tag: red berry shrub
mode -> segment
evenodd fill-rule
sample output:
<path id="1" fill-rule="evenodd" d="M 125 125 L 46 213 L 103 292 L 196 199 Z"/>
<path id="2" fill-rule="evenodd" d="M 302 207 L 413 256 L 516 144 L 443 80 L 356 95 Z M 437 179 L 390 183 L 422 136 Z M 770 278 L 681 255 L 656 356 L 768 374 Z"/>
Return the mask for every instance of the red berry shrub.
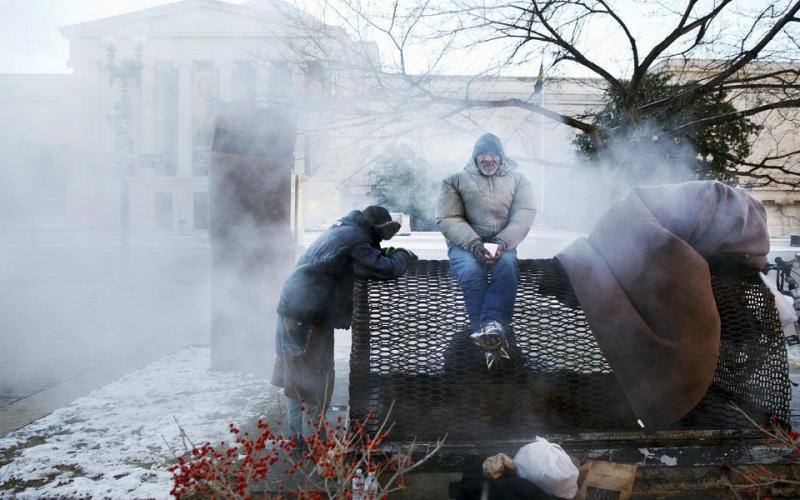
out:
<path id="1" fill-rule="evenodd" d="M 312 426 L 316 432 L 299 443 L 295 436 L 287 436 L 274 432 L 269 423 L 260 418 L 256 424 L 258 435 L 253 439 L 233 424 L 228 425 L 233 439 L 232 443 L 187 445 L 187 453 L 168 468 L 173 475 L 171 494 L 177 498 L 199 495 L 227 499 L 272 498 L 296 498 L 313 499 L 353 497 L 352 484 L 357 470 L 362 470 L 365 474 L 371 472 L 378 478 L 372 491 L 363 493 L 362 498 L 385 498 L 391 492 L 404 487 L 404 474 L 418 467 L 439 450 L 443 440 L 428 448 L 419 460 L 413 461 L 414 446 L 401 453 L 389 453 L 381 447 L 391 429 L 384 421 L 376 433 L 369 433 L 362 422 L 354 421 L 346 426 L 347 420 L 340 416 L 334 425 L 322 419 Z M 269 480 L 272 490 L 252 494 L 253 485 Z M 181 428 L 182 435 L 187 442 L 185 434 Z"/>

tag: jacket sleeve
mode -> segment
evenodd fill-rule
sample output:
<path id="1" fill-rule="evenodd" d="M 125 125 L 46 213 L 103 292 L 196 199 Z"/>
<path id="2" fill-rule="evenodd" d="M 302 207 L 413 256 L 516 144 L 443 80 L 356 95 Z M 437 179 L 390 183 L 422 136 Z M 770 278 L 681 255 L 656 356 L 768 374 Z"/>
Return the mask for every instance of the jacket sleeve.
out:
<path id="1" fill-rule="evenodd" d="M 447 179 L 442 182 L 436 208 L 436 223 L 448 242 L 462 248 L 467 249 L 470 243 L 476 239 L 480 239 L 480 237 L 466 220 L 464 204 L 460 194 L 450 181 L 451 180 Z"/>
<path id="2" fill-rule="evenodd" d="M 405 271 L 412 258 L 405 252 L 399 251 L 394 253 L 388 257 L 382 254 L 380 250 L 365 242 L 360 242 L 351 251 L 351 255 L 353 259 L 355 276 L 359 278 L 363 278 L 383 280 L 388 280 L 400 277 Z"/>
<path id="3" fill-rule="evenodd" d="M 496 239 L 505 243 L 508 249 L 515 249 L 522 241 L 528 233 L 535 218 L 536 210 L 532 193 L 532 187 L 527 179 L 522 175 L 520 175 L 515 189 L 514 197 L 509 212 L 509 218 L 506 227 L 497 234 Z"/>

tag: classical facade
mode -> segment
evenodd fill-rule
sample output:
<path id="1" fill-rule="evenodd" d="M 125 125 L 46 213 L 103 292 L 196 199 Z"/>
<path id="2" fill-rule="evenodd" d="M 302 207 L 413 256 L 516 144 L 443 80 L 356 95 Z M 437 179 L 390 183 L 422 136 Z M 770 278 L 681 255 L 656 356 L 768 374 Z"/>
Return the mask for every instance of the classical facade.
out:
<path id="1" fill-rule="evenodd" d="M 298 36 L 290 31 L 291 23 L 283 18 L 291 14 L 277 2 L 251 2 L 239 6 L 215 0 L 187 0 L 177 3 L 62 28 L 62 33 L 70 42 L 70 60 L 82 114 L 83 141 L 89 152 L 84 160 L 97 171 L 111 172 L 122 181 L 120 196 L 127 198 L 131 231 L 206 231 L 208 224 L 208 174 L 217 107 L 235 102 L 253 106 L 270 104 L 291 89 L 305 88 L 314 74 L 314 67 L 301 61 L 287 62 L 280 40 Z"/>
<path id="2" fill-rule="evenodd" d="M 576 182 L 586 173 L 575 168 L 573 129 L 518 108 L 471 109 L 460 114 L 436 113 L 429 109 L 416 113 L 398 112 L 403 118 L 375 121 L 342 118 L 367 100 L 361 76 L 326 66 L 324 61 L 356 51 L 377 62 L 376 47 L 349 38 L 341 29 L 325 26 L 278 0 L 257 0 L 235 5 L 220 0 L 183 0 L 176 3 L 61 28 L 70 45 L 71 75 L 0 75 L 0 120 L 9 131 L 0 144 L 32 169 L 3 168 L 0 172 L 4 179 L 46 187 L 41 201 L 25 201 L 32 207 L 18 210 L 14 222 L 31 219 L 40 225 L 116 231 L 123 228 L 134 233 L 205 233 L 208 223 L 208 170 L 217 109 L 231 102 L 255 106 L 294 106 L 299 114 L 293 189 L 297 228 L 322 224 L 350 209 L 369 203 L 368 174 L 376 157 L 390 145 L 403 144 L 427 161 L 435 177 L 463 167 L 476 137 L 485 130 L 499 135 L 535 187 L 542 220 L 556 226 L 581 218 L 578 204 L 593 212 L 603 202 L 594 198 L 602 181 Z M 549 79 L 537 87 L 537 79 L 508 77 L 483 79 L 453 76 L 436 78 L 428 83 L 443 94 L 479 98 L 515 98 L 537 102 L 563 114 L 576 114 L 604 104 L 602 85 L 598 81 Z M 770 209 L 773 234 L 800 233 L 800 221 L 779 214 L 795 207 L 793 200 L 782 191 L 762 198 Z M 340 106 L 309 104 L 339 102 Z M 14 172 L 27 170 L 20 180 Z"/>

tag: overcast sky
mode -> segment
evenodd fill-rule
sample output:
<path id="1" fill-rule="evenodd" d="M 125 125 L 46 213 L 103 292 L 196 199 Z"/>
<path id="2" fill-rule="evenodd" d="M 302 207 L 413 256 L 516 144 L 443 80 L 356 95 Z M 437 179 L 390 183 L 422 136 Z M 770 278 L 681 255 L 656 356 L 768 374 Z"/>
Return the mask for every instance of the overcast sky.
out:
<path id="1" fill-rule="evenodd" d="M 0 47 L 4 47 L 0 54 L 0 73 L 63 73 L 72 71 L 67 67 L 68 53 L 68 43 L 58 30 L 61 26 L 83 22 L 165 4 L 172 3 L 178 0 L 0 0 Z M 235 0 L 230 3 L 243 3 Z"/>

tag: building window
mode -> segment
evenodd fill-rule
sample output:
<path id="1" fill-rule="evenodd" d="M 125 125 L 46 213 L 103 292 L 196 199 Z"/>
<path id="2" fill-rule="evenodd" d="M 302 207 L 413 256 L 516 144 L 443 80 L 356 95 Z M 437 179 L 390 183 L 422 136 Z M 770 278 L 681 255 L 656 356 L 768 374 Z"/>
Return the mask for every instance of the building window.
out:
<path id="1" fill-rule="evenodd" d="M 234 66 L 232 84 L 233 88 L 232 99 L 235 102 L 240 102 L 246 104 L 250 104 L 255 103 L 257 83 L 256 72 L 251 61 L 237 61 Z"/>
<path id="2" fill-rule="evenodd" d="M 271 61 L 269 68 L 267 87 L 270 101 L 285 102 L 290 95 L 293 85 L 293 78 L 292 69 L 286 61 Z"/>
<path id="3" fill-rule="evenodd" d="M 195 192 L 193 195 L 193 228 L 196 230 L 208 230 L 209 226 L 209 196 L 207 192 Z"/>
<path id="4" fill-rule="evenodd" d="M 331 78 L 324 64 L 319 61 L 312 61 L 307 63 L 305 75 L 306 89 L 312 96 L 331 96 Z"/>
<path id="5" fill-rule="evenodd" d="M 154 220 L 156 229 L 161 230 L 166 230 L 171 231 L 173 228 L 173 215 L 174 211 L 173 202 L 173 193 L 169 192 L 154 192 Z"/>

